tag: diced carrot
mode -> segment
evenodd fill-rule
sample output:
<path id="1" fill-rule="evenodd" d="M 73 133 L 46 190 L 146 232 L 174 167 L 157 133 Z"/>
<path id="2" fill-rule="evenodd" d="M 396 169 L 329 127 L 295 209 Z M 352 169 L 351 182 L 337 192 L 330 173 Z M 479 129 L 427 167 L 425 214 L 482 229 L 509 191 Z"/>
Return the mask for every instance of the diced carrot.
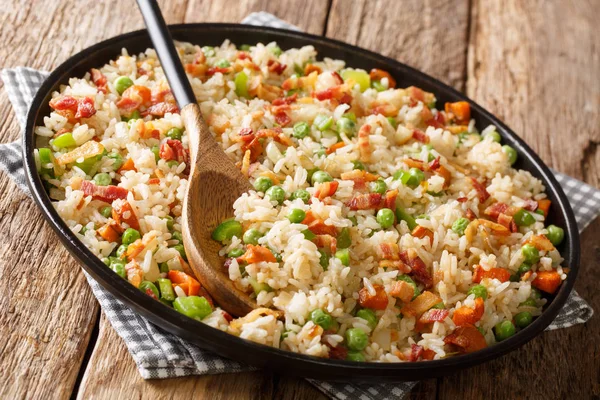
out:
<path id="1" fill-rule="evenodd" d="M 107 224 L 105 225 L 99 229 L 97 231 L 100 236 L 107 241 L 112 242 L 118 242 L 120 237 L 119 233 L 110 225 L 112 224 Z"/>
<path id="2" fill-rule="evenodd" d="M 125 171 L 127 171 L 131 170 L 136 171 L 136 168 L 135 168 L 133 159 L 129 158 L 128 158 L 123 165 L 119 168 L 117 172 L 120 174 L 121 174 Z"/>
<path id="3" fill-rule="evenodd" d="M 272 252 L 268 248 L 258 245 L 254 245 L 248 244 L 246 251 L 241 257 L 237 258 L 250 264 L 264 261 L 269 262 L 276 262 L 276 259 Z"/>
<path id="4" fill-rule="evenodd" d="M 487 343 L 482 333 L 475 327 L 471 325 L 466 325 L 457 327 L 454 332 L 444 338 L 444 343 L 454 345 L 459 348 L 460 351 L 464 353 L 469 353 L 477 351 L 487 347 Z"/>
<path id="5" fill-rule="evenodd" d="M 424 360 L 433 360 L 435 356 L 436 352 L 430 349 L 425 349 L 424 351 L 423 349 L 422 358 Z"/>
<path id="6" fill-rule="evenodd" d="M 430 243 L 433 243 L 433 239 L 434 235 L 432 231 L 419 225 L 415 227 L 411 233 L 413 237 L 421 238 L 428 237 Z"/>
<path id="7" fill-rule="evenodd" d="M 463 306 L 456 309 L 452 318 L 453 322 L 458 326 L 461 326 L 469 324 L 474 324 L 480 320 L 483 315 L 484 311 L 484 303 L 483 299 L 479 297 L 475 299 L 475 310 L 467 306 Z"/>
<path id="8" fill-rule="evenodd" d="M 402 314 L 409 316 L 416 316 L 423 313 L 442 301 L 442 299 L 436 295 L 429 291 L 425 291 L 418 296 L 409 303 L 404 306 L 401 310 Z"/>
<path id="9" fill-rule="evenodd" d="M 130 203 L 126 201 L 118 200 L 113 202 L 112 214 L 112 218 L 120 225 L 122 221 L 126 223 L 132 228 L 138 230 L 140 229 L 139 221 Z"/>
<path id="10" fill-rule="evenodd" d="M 136 241 L 132 243 L 128 246 L 126 251 L 121 258 L 127 257 L 126 258 L 131 261 L 141 253 L 145 247 L 144 243 L 143 243 L 142 239 L 137 239 Z"/>
<path id="11" fill-rule="evenodd" d="M 545 235 L 533 235 L 528 241 L 528 243 L 532 245 L 536 248 L 541 251 L 550 251 L 554 249 L 554 246 L 550 241 Z"/>
<path id="12" fill-rule="evenodd" d="M 538 271 L 536 277 L 532 283 L 532 286 L 547 293 L 552 294 L 556 292 L 562 281 L 561 277 L 559 273 L 555 271 Z"/>
<path id="13" fill-rule="evenodd" d="M 359 292 L 359 303 L 362 307 L 375 309 L 376 310 L 385 310 L 387 307 L 389 301 L 384 287 L 380 285 L 373 285 L 376 292 L 376 295 L 371 295 L 367 288 L 363 287 Z"/>
<path id="14" fill-rule="evenodd" d="M 468 102 L 464 101 L 458 101 L 460 102 L 449 103 L 445 103 L 445 109 L 446 113 L 452 113 L 455 117 L 457 124 L 468 124 L 470 120 L 470 106 Z"/>
<path id="15" fill-rule="evenodd" d="M 538 203 L 538 209 L 543 211 L 544 215 L 544 217 L 547 217 L 551 204 L 551 200 L 547 199 L 542 199 L 537 201 Z"/>
<path id="16" fill-rule="evenodd" d="M 176 270 L 170 270 L 168 273 L 168 277 L 172 282 L 174 286 L 178 286 L 184 291 L 186 295 L 190 296 L 194 296 L 200 294 L 201 285 L 196 279 L 182 271 Z"/>
<path id="17" fill-rule="evenodd" d="M 328 155 L 333 153 L 337 151 L 336 150 L 341 148 L 345 146 L 345 143 L 343 142 L 339 142 L 332 145 L 326 149 L 326 154 Z"/>
<path id="18" fill-rule="evenodd" d="M 408 283 L 404 281 L 397 281 L 393 283 L 390 291 L 390 295 L 399 299 L 404 302 L 410 302 L 415 293 L 414 287 Z"/>
<path id="19" fill-rule="evenodd" d="M 484 270 L 481 266 L 477 265 L 476 264 L 472 282 L 479 283 L 485 278 L 492 279 L 497 279 L 501 282 L 507 282 L 510 278 L 510 272 L 505 269 L 497 267 L 496 268 L 492 268 L 488 271 Z"/>

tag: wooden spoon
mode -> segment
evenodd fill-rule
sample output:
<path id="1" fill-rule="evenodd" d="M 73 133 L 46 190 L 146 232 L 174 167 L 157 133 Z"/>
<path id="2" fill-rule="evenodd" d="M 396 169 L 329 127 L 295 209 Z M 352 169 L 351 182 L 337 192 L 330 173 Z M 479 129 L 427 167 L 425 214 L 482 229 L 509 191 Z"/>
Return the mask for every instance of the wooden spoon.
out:
<path id="1" fill-rule="evenodd" d="M 243 193 L 251 189 L 248 179 L 239 170 L 224 152 L 221 146 L 215 141 L 204 120 L 172 39 L 156 0 L 138 0 L 138 5 L 144 18 L 146 26 L 172 91 L 181 111 L 181 115 L 188 135 L 191 167 L 186 194 L 183 203 L 182 226 L 182 234 L 188 262 L 203 286 L 223 309 L 236 316 L 243 316 L 257 307 L 256 303 L 245 293 L 237 289 L 228 276 L 228 272 L 223 266 L 223 261 L 218 253 L 222 246 L 211 238 L 212 231 L 225 219 L 232 216 L 233 203 Z"/>

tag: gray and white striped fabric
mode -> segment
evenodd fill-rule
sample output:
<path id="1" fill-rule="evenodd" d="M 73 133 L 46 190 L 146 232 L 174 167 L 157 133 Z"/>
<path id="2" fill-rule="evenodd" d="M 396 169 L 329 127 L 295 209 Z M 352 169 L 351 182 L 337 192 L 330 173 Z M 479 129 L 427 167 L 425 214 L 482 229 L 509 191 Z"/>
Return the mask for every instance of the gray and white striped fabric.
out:
<path id="1" fill-rule="evenodd" d="M 251 370 L 249 366 L 224 358 L 204 350 L 165 331 L 138 315 L 113 296 L 89 276 L 85 274 L 92 289 L 110 323 L 123 339 L 138 367 L 140 373 L 144 379 L 160 379 L 193 375 L 229 373 Z M 48 73 L 22 67 L 2 70 L 1 76 L 20 125 L 24 130 L 26 113 L 33 97 Z M 402 399 L 416 383 L 410 382 L 395 384 L 377 384 L 333 383 L 311 380 L 309 381 L 329 397 L 337 399 Z M 556 172 L 557 178 L 572 204 L 580 231 L 596 218 L 600 212 L 600 191 L 582 182 Z M 564 328 L 586 322 L 593 314 L 593 309 L 574 291 L 558 316 L 547 330 Z M 8 144 L 0 145 L 0 166 L 15 182 L 21 189 L 28 192 L 22 162 L 22 147 L 20 141 Z M 278 19 L 270 14 L 262 12 L 249 15 L 242 23 L 298 30 L 298 28 Z"/>

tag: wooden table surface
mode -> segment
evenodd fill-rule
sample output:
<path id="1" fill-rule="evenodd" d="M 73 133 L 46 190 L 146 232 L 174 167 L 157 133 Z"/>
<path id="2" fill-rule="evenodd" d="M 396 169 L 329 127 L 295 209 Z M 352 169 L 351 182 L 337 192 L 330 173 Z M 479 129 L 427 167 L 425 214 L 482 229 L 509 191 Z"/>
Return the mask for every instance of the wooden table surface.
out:
<path id="1" fill-rule="evenodd" d="M 308 31 L 371 49 L 421 69 L 460 90 L 501 118 L 529 143 L 549 166 L 598 187 L 600 183 L 600 2 L 594 1 L 541 0 L 537 1 L 449 0 L 284 0 L 276 1 L 244 0 L 164 0 L 161 4 L 168 23 L 212 21 L 238 22 L 250 12 L 266 10 Z M 213 398 L 306 398 L 321 399 L 326 397 L 303 380 L 265 372 L 195 377 L 156 381 L 142 381 L 123 343 L 101 313 L 76 261 L 67 253 L 34 204 L 4 173 L 0 175 L 0 398 Z M 563 330 L 544 333 L 520 349 L 487 364 L 440 379 L 425 379 L 411 392 L 411 398 L 588 398 L 600 396 L 600 318 L 596 316 L 589 323 Z M 64 0 L 19 0 L 1 4 L 0 15 L 0 68 L 23 66 L 51 70 L 78 51 L 101 40 L 143 27 L 133 0 L 68 1 Z M 582 266 L 575 288 L 596 310 L 600 310 L 600 273 L 600 218 L 583 233 Z M 0 89 L 0 142 L 5 143 L 18 139 L 19 128 L 5 91 Z"/>

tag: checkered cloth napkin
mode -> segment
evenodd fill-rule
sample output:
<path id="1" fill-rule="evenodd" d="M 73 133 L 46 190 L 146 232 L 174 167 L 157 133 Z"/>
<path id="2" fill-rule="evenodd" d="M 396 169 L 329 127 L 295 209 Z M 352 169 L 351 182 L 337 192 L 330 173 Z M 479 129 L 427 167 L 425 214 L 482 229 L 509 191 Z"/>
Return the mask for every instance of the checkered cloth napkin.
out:
<path id="1" fill-rule="evenodd" d="M 104 289 L 86 273 L 88 281 L 105 314 L 115 330 L 122 337 L 138 367 L 140 373 L 144 379 L 159 379 L 195 375 L 241 372 L 251 370 L 249 366 L 221 357 L 185 341 L 165 331 L 138 315 Z M 21 67 L 2 71 L 1 75 L 21 128 L 25 127 L 26 114 L 33 97 L 48 74 L 34 69 Z M 355 384 L 333 383 L 311 380 L 309 381 L 327 395 L 336 399 L 401 399 L 417 383 L 411 382 L 392 384 Z M 600 213 L 600 191 L 582 182 L 557 172 L 555 175 L 569 199 L 574 210 L 580 232 Z M 564 328 L 589 321 L 594 311 L 577 293 L 573 291 L 566 304 L 548 330 Z M 8 144 L 0 145 L 0 167 L 10 175 L 21 189 L 28 193 L 22 162 L 22 147 L 20 141 Z M 278 19 L 270 14 L 262 12 L 250 14 L 242 23 L 298 30 L 298 28 Z"/>

